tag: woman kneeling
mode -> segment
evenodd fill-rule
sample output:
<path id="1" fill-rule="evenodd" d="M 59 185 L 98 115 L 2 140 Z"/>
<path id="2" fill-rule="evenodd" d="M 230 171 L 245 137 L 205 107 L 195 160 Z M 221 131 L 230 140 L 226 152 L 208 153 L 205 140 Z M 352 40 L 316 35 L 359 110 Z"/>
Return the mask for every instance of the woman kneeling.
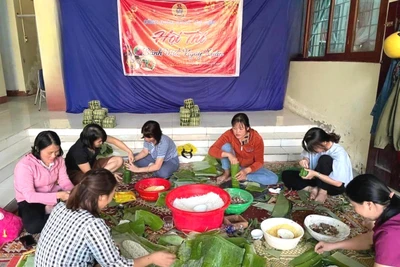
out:
<path id="1" fill-rule="evenodd" d="M 157 252 L 134 260 L 126 259 L 120 255 L 111 237 L 109 229 L 103 220 L 99 216 L 100 211 L 107 206 L 114 196 L 117 181 L 111 172 L 105 169 L 99 169 L 86 172 L 81 181 L 72 191 L 67 203 L 60 202 L 54 209 L 49 218 L 41 234 L 36 251 L 35 260 L 35 266 L 94 266 L 96 262 L 102 266 L 146 266 L 150 264 L 155 264 L 159 266 L 169 266 L 175 261 L 175 255 L 164 252 Z"/>

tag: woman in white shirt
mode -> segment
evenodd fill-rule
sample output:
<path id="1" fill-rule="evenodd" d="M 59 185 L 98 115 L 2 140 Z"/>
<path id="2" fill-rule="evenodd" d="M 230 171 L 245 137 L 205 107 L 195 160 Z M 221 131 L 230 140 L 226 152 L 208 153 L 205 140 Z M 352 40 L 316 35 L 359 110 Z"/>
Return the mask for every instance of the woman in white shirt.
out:
<path id="1" fill-rule="evenodd" d="M 328 133 L 320 128 L 314 127 L 307 131 L 303 139 L 302 144 L 304 150 L 302 153 L 302 160 L 298 163 L 309 173 L 302 178 L 299 171 L 284 171 L 282 174 L 282 179 L 286 187 L 292 190 L 306 190 L 310 192 L 310 199 L 324 203 L 328 195 L 336 195 L 344 193 L 345 187 L 353 178 L 352 167 L 350 159 L 347 153 L 342 146 L 338 144 L 340 136 L 334 133 Z"/>

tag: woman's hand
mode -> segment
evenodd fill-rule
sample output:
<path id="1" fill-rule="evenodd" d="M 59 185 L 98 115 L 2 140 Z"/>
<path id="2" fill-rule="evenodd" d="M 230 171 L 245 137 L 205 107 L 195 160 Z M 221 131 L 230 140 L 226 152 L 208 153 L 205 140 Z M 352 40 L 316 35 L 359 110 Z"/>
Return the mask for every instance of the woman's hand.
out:
<path id="1" fill-rule="evenodd" d="M 167 267 L 171 266 L 174 262 L 176 258 L 177 257 L 173 254 L 162 251 L 158 251 L 160 252 L 155 252 L 150 255 L 151 258 L 151 262 L 156 265 L 162 267 Z"/>
<path id="2" fill-rule="evenodd" d="M 303 159 L 299 161 L 299 165 L 304 168 L 307 168 L 308 170 L 309 166 L 309 159 L 307 158 L 303 158 Z"/>
<path id="3" fill-rule="evenodd" d="M 314 178 L 314 177 L 318 177 L 319 175 L 319 173 L 313 170 L 309 169 L 304 169 L 308 172 L 307 176 L 303 177 L 300 177 L 307 180 L 310 180 Z"/>
<path id="4" fill-rule="evenodd" d="M 236 179 L 239 181 L 246 181 L 247 179 L 247 174 L 243 168 L 242 170 L 237 173 L 236 175 Z"/>
<path id="5" fill-rule="evenodd" d="M 60 191 L 56 193 L 56 198 L 61 200 L 64 201 L 68 200 L 70 193 L 70 191 Z"/>
<path id="6" fill-rule="evenodd" d="M 128 161 L 129 163 L 133 163 L 135 160 L 134 156 L 132 151 L 130 150 L 128 153 Z"/>
<path id="7" fill-rule="evenodd" d="M 132 172 L 138 172 L 138 170 L 139 168 L 135 165 L 132 163 L 125 163 L 125 167 L 131 171 Z"/>
<path id="8" fill-rule="evenodd" d="M 330 251 L 336 249 L 336 244 L 334 243 L 330 243 L 324 242 L 320 241 L 322 242 L 317 243 L 314 250 L 315 250 L 316 253 L 321 254 L 326 251 Z"/>
<path id="9" fill-rule="evenodd" d="M 114 176 L 119 184 L 120 183 L 124 180 L 123 179 L 121 175 L 121 173 L 114 173 Z"/>

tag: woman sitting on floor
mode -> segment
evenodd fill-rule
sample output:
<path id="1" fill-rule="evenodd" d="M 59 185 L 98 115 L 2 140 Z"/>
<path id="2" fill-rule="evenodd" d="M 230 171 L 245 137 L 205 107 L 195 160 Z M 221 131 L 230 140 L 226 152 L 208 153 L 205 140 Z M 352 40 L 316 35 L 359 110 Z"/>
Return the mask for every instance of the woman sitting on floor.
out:
<path id="1" fill-rule="evenodd" d="M 89 170 L 103 168 L 107 169 L 114 173 L 116 171 L 123 165 L 123 158 L 121 157 L 115 156 L 97 159 L 102 145 L 105 142 L 112 144 L 124 151 L 128 153 L 128 158 L 129 162 L 133 162 L 133 153 L 123 142 L 116 138 L 107 135 L 104 129 L 100 126 L 96 124 L 87 124 L 84 128 L 80 135 L 80 137 L 76 142 L 69 150 L 65 160 L 68 174 L 73 184 L 77 184 L 81 181 L 84 174 Z M 117 179 L 120 179 L 119 175 L 115 174 Z"/>
<path id="2" fill-rule="evenodd" d="M 343 193 L 346 185 L 353 179 L 352 167 L 349 156 L 342 146 L 338 144 L 340 137 L 334 133 L 327 133 L 321 128 L 314 127 L 307 131 L 303 139 L 302 144 L 304 150 L 302 153 L 303 159 L 298 163 L 308 171 L 308 175 L 304 177 L 299 177 L 299 171 L 286 170 L 282 174 L 282 179 L 286 187 L 292 190 L 299 190 L 303 189 L 310 192 L 310 199 L 324 203 L 328 195 L 337 195 Z"/>
<path id="3" fill-rule="evenodd" d="M 264 160 L 264 145 L 262 137 L 254 129 L 250 128 L 249 117 L 243 113 L 238 113 L 233 117 L 231 122 L 232 128 L 221 135 L 215 143 L 209 148 L 209 155 L 216 158 L 221 159 L 222 167 L 225 171 L 221 176 L 217 178 L 217 183 L 222 183 L 230 179 L 230 165 L 238 163 L 240 164 L 241 169 L 236 177 L 240 182 L 251 181 L 264 185 L 276 184 L 278 180 L 277 175 L 268 169 L 263 168 Z"/>
<path id="4" fill-rule="evenodd" d="M 81 182 L 75 186 L 66 204 L 61 202 L 55 207 L 41 234 L 36 251 L 35 258 L 35 266 L 94 266 L 96 261 L 100 266 L 133 266 L 138 267 L 153 264 L 166 267 L 171 265 L 175 259 L 175 255 L 164 252 L 156 252 L 149 255 L 132 260 L 126 259 L 120 255 L 111 237 L 109 229 L 103 220 L 99 216 L 100 211 L 108 205 L 114 196 L 117 181 L 111 172 L 105 169 L 99 169 L 86 172 Z"/>
<path id="5" fill-rule="evenodd" d="M 375 221 L 375 225 L 373 229 L 367 233 L 362 234 L 353 238 L 335 243 L 320 242 L 314 247 L 317 253 L 339 249 L 354 250 L 365 250 L 370 249 L 373 245 L 375 252 L 375 267 L 399 266 L 400 262 L 400 253 L 397 251 L 400 246 L 400 198 L 393 193 L 383 182 L 373 175 L 369 174 L 356 176 L 347 186 L 345 191 L 352 205 L 357 213 L 368 220 Z"/>
<path id="6" fill-rule="evenodd" d="M 52 209 L 58 200 L 66 201 L 69 196 L 69 192 L 73 187 L 73 185 L 68 177 L 64 160 L 62 157 L 63 153 L 59 136 L 54 131 L 42 131 L 35 139 L 31 152 L 23 157 L 17 164 L 14 171 L 14 184 L 16 200 L 18 204 L 18 213 L 22 220 L 25 228 L 30 234 L 40 233 L 44 226 Z"/>
<path id="7" fill-rule="evenodd" d="M 141 131 L 144 144 L 142 151 L 134 156 L 134 164 L 130 163 L 126 165 L 129 170 L 135 173 L 154 173 L 154 176 L 162 178 L 170 178 L 172 174 L 178 170 L 179 166 L 179 160 L 175 143 L 171 138 L 163 134 L 162 133 L 159 123 L 155 121 L 147 121 L 142 127 Z"/>

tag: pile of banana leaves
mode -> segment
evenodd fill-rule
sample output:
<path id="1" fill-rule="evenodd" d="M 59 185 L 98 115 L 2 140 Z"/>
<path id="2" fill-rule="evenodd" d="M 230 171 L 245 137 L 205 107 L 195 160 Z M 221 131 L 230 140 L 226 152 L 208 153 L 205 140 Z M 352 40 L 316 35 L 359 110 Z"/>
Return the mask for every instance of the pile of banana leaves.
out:
<path id="1" fill-rule="evenodd" d="M 198 183 L 206 183 L 210 181 L 210 177 L 214 177 L 218 176 L 222 174 L 218 161 L 214 158 L 207 155 L 203 161 L 193 162 L 190 170 L 180 170 L 177 172 L 173 173 L 172 181 L 177 185 L 191 184 Z"/>
<path id="2" fill-rule="evenodd" d="M 318 254 L 313 250 L 315 249 L 311 249 L 289 262 L 290 266 L 295 267 L 336 267 L 334 266 L 341 267 L 362 267 L 363 265 L 341 253 L 337 252 L 332 255 L 326 254 L 328 255 L 322 254 Z"/>
<path id="3" fill-rule="evenodd" d="M 252 245 L 248 243 L 246 239 L 242 238 L 224 238 L 216 231 L 190 235 L 185 239 L 175 234 L 168 234 L 162 235 L 159 239 L 158 244 L 153 243 L 146 239 L 132 232 L 124 233 L 113 232 L 114 241 L 119 244 L 126 240 L 131 240 L 136 242 L 150 253 L 156 251 L 164 250 L 176 254 L 177 259 L 172 266 L 175 267 L 213 267 L 228 266 L 237 267 L 241 266 L 248 267 L 266 267 L 266 260 L 256 254 Z M 125 257 L 129 258 L 129 254 L 122 252 Z"/>
<path id="4" fill-rule="evenodd" d="M 112 232 L 123 233 L 134 233 L 140 236 L 144 234 L 146 225 L 150 227 L 154 231 L 158 231 L 163 227 L 164 223 L 160 217 L 148 211 L 136 208 L 124 208 L 124 214 L 122 219 L 124 223 L 119 224 L 112 228 Z"/>

